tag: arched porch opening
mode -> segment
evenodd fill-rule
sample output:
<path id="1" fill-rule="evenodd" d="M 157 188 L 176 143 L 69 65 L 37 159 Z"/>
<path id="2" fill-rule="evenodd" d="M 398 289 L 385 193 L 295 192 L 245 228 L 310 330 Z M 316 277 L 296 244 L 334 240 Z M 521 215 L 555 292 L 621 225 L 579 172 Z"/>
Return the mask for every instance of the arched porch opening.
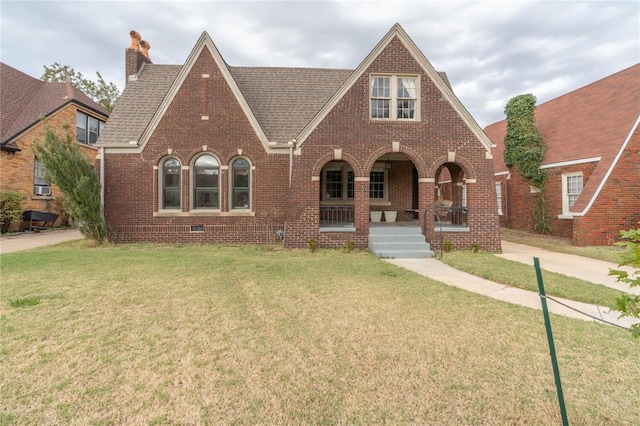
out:
<path id="1" fill-rule="evenodd" d="M 464 169 L 458 164 L 454 162 L 448 162 L 443 164 L 437 169 L 435 177 L 434 200 L 434 209 L 436 216 L 436 226 L 440 225 L 458 227 L 467 227 L 467 214 L 468 212 Z"/>

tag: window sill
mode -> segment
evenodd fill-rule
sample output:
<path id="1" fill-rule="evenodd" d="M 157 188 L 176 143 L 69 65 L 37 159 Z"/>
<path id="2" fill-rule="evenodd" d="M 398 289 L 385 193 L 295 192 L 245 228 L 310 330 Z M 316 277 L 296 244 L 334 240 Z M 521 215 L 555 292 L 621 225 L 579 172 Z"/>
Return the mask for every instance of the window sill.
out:
<path id="1" fill-rule="evenodd" d="M 573 219 L 573 215 L 569 214 L 561 214 L 563 215 L 558 215 L 557 219 L 571 220 Z"/>
<path id="2" fill-rule="evenodd" d="M 370 201 L 370 206 L 390 206 L 391 204 L 391 202 L 387 201 Z"/>
<path id="3" fill-rule="evenodd" d="M 417 124 L 421 122 L 421 120 L 419 119 L 385 119 L 369 118 L 369 122 L 370 124 L 377 123 L 382 123 L 386 124 L 393 123 L 412 123 Z"/>
<path id="4" fill-rule="evenodd" d="M 230 211 L 226 212 L 218 211 L 191 211 L 187 212 L 177 211 L 173 212 L 164 210 L 164 211 L 153 212 L 153 217 L 255 217 L 255 212 L 249 211 Z"/>
<path id="5" fill-rule="evenodd" d="M 53 196 L 48 196 L 32 195 L 30 199 L 33 200 L 41 200 L 46 201 L 55 200 L 55 197 Z"/>

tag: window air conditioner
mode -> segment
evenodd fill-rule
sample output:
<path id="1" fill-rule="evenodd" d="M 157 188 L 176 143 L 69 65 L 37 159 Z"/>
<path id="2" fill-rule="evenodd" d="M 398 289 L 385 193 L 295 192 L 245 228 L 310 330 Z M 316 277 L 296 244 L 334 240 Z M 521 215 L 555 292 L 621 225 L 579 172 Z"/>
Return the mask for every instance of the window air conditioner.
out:
<path id="1" fill-rule="evenodd" d="M 48 196 L 51 194 L 51 187 L 47 186 L 36 186 L 35 185 L 34 190 L 35 195 L 39 195 Z"/>

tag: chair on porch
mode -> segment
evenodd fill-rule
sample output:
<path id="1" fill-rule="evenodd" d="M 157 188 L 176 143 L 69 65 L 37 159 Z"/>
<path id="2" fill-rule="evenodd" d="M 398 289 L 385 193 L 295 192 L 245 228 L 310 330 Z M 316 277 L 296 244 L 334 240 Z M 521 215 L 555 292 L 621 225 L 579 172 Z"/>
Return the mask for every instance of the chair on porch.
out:
<path id="1" fill-rule="evenodd" d="M 450 214 L 453 201 L 444 199 L 435 201 L 435 209 L 434 209 L 439 221 L 444 223 L 449 222 L 450 224 L 451 220 Z"/>

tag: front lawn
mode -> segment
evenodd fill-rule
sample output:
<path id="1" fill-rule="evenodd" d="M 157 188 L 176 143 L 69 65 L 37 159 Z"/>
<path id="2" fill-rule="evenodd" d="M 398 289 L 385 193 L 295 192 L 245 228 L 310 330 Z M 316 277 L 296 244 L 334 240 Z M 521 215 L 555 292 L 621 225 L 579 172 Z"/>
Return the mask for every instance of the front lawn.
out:
<path id="1" fill-rule="evenodd" d="M 81 241 L 53 247 L 2 255 L 0 313 L 1 337 L 0 424 L 439 424 L 560 424 L 560 420 L 542 313 L 442 285 L 362 253 L 287 251 L 257 247 L 146 245 L 89 248 Z M 552 315 L 556 345 L 570 423 L 583 425 L 640 424 L 640 412 L 635 408 L 640 397 L 640 341 L 621 329 Z M 38 303 L 10 303 L 30 299 Z"/>

